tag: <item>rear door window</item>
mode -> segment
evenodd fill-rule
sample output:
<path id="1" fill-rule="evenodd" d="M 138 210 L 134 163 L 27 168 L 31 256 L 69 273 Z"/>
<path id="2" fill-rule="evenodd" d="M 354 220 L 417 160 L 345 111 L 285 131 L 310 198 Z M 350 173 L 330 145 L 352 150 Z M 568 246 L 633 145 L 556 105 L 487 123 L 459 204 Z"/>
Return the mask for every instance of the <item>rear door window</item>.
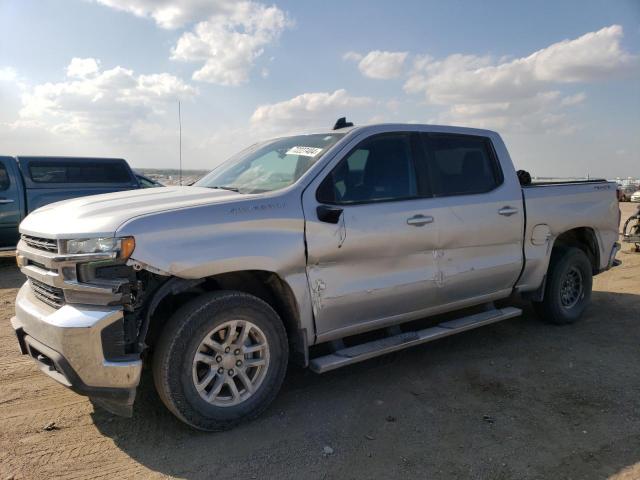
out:
<path id="1" fill-rule="evenodd" d="M 6 190 L 8 189 L 10 184 L 7 170 L 4 164 L 0 162 L 0 191 Z"/>
<path id="2" fill-rule="evenodd" d="M 498 162 L 489 139 L 485 137 L 467 135 L 433 134 L 429 133 L 422 136 L 426 149 L 432 183 L 433 194 L 437 196 L 464 195 L 475 194 L 488 192 L 498 187 L 503 181 L 502 173 Z"/>
<path id="3" fill-rule="evenodd" d="M 29 170 L 32 181 L 38 183 L 130 183 L 132 180 L 128 170 L 122 163 L 98 163 L 89 161 L 68 163 L 60 162 L 32 161 L 29 165 Z"/>

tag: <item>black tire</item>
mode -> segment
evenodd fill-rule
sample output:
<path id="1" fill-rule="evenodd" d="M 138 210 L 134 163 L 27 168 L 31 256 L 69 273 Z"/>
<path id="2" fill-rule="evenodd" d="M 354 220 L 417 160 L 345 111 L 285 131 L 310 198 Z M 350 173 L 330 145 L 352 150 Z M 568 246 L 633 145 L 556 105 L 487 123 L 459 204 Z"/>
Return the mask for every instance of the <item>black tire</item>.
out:
<path id="1" fill-rule="evenodd" d="M 268 407 L 279 391 L 286 373 L 288 360 L 288 347 L 287 336 L 282 321 L 270 305 L 256 297 L 241 292 L 220 291 L 205 294 L 187 303 L 174 313 L 161 333 L 153 358 L 153 373 L 155 385 L 160 397 L 169 410 L 185 423 L 200 430 L 211 431 L 222 431 L 258 416 Z M 261 383 L 250 397 L 234 406 L 219 406 L 208 403 L 198 394 L 192 375 L 194 357 L 201 341 L 213 330 L 226 322 L 237 319 L 250 321 L 262 330 L 268 346 L 269 363 Z"/>
<path id="2" fill-rule="evenodd" d="M 536 312 L 541 319 L 547 322 L 560 325 L 573 323 L 579 319 L 590 302 L 592 289 L 592 266 L 585 253 L 577 248 L 559 248 L 553 250 L 546 279 L 543 301 L 539 302 L 532 302 Z M 575 277 L 578 273 L 581 278 L 582 286 L 580 294 L 571 296 L 576 298 L 575 303 L 567 301 L 566 296 L 563 302 L 563 284 L 570 274 Z"/>

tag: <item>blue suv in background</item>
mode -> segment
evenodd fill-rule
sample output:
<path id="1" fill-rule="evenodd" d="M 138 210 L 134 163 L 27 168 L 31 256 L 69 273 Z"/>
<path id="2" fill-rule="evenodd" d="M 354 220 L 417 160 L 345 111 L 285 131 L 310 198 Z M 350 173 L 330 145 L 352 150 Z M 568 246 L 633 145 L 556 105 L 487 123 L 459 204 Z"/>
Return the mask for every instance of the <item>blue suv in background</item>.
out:
<path id="1" fill-rule="evenodd" d="M 72 198 L 118 191 L 160 186 L 160 184 L 135 173 L 124 159 L 112 158 L 48 157 L 38 156 L 0 156 L 0 250 L 14 249 L 19 239 L 18 225 L 32 211 L 47 204 Z"/>

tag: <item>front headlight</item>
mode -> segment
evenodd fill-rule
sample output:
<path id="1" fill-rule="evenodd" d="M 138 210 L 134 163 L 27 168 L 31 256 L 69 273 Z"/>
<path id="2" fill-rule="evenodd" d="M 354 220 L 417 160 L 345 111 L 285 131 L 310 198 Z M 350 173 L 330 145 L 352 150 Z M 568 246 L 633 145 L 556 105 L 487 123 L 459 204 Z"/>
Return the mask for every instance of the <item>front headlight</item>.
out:
<path id="1" fill-rule="evenodd" d="M 69 254 L 89 254 L 94 253 L 117 252 L 119 258 L 129 258 L 135 247 L 135 242 L 133 237 L 124 237 L 120 238 L 108 237 L 101 238 L 79 239 L 68 240 L 66 243 L 66 252 Z"/>

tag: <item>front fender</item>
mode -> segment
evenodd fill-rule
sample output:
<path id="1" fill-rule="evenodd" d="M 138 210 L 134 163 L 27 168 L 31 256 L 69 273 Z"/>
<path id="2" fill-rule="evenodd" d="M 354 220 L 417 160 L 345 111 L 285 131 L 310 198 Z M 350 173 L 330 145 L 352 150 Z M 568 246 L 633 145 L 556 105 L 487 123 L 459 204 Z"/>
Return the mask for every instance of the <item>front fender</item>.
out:
<path id="1" fill-rule="evenodd" d="M 255 197 L 239 202 L 207 205 L 150 214 L 134 218 L 124 223 L 117 231 L 117 236 L 134 236 L 136 245 L 129 263 L 157 274 L 188 280 L 196 280 L 231 272 L 259 270 L 275 273 L 291 288 L 299 309 L 300 327 L 309 333 L 308 343 L 313 343 L 315 331 L 305 267 L 306 261 L 304 234 L 304 219 L 298 192 L 294 191 L 282 196 Z"/>

